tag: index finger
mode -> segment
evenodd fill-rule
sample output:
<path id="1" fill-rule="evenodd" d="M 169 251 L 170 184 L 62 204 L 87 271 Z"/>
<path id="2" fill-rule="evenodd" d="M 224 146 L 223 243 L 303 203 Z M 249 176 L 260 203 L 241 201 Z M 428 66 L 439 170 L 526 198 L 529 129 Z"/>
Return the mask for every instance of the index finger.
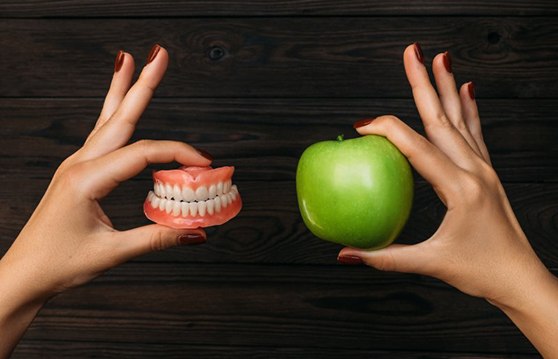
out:
<path id="1" fill-rule="evenodd" d="M 167 163 L 175 161 L 184 165 L 205 167 L 210 165 L 212 161 L 207 154 L 203 154 L 191 146 L 181 142 L 175 141 L 165 141 L 141 140 L 125 147 L 119 149 L 104 156 L 97 158 L 86 163 L 86 169 L 83 178 L 83 186 L 93 199 L 99 199 L 104 197 L 114 189 L 118 185 L 136 175 L 146 168 L 148 164 L 157 163 Z"/>
<path id="2" fill-rule="evenodd" d="M 462 170 L 456 165 L 441 151 L 435 146 L 396 117 L 390 115 L 386 115 L 364 122 L 356 123 L 355 128 L 362 135 L 369 134 L 380 135 L 385 137 L 389 140 L 405 155 L 411 164 L 417 171 L 424 178 L 443 196 L 442 200 L 447 204 L 446 196 L 451 192 L 458 191 L 458 189 L 455 185 L 456 181 Z"/>

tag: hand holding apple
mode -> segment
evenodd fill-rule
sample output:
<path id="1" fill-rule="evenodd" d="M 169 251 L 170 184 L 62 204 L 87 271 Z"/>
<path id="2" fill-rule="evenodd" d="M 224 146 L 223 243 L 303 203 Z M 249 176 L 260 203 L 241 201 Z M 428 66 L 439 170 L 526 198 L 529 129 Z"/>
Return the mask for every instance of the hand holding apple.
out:
<path id="1" fill-rule="evenodd" d="M 387 246 L 394 240 L 403 227 L 410 213 L 413 196 L 413 176 L 408 162 L 395 146 L 384 137 L 371 135 L 345 141 L 341 135 L 336 141 L 325 141 L 314 144 L 305 150 L 298 164 L 296 180 L 299 208 L 306 226 L 319 238 L 333 242 L 359 248 L 375 249 Z"/>
<path id="2" fill-rule="evenodd" d="M 372 121 L 359 122 L 354 125 L 362 136 L 372 134 L 385 136 L 399 148 L 419 174 L 432 184 L 440 199 L 448 209 L 441 226 L 432 237 L 415 245 L 393 245 L 377 251 L 366 251 L 345 247 L 339 254 L 339 262 L 351 264 L 364 263 L 381 270 L 418 273 L 436 277 L 468 294 L 485 298 L 503 310 L 518 326 L 545 357 L 556 357 L 558 353 L 558 281 L 539 260 L 517 221 L 499 178 L 492 167 L 483 138 L 472 83 L 463 84 L 458 94 L 448 53 L 436 55 L 432 66 L 439 96 L 430 82 L 418 44 L 412 44 L 404 53 L 405 70 L 413 91 L 415 102 L 423 122 L 428 139 L 420 135 L 394 116 L 382 116 Z"/>

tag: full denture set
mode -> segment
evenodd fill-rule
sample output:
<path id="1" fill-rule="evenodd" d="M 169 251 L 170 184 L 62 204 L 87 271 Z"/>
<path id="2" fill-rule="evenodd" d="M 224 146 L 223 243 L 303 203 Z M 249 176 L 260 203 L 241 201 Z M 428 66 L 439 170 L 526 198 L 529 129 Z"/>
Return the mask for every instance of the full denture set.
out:
<path id="1" fill-rule="evenodd" d="M 149 191 L 147 198 L 144 204 L 144 210 L 147 217 L 155 222 L 176 228 L 188 228 L 207 227 L 224 223 L 238 214 L 242 205 L 240 196 L 237 187 L 233 185 L 231 179 L 235 168 L 226 166 L 214 169 L 210 167 L 182 167 L 178 169 L 158 171 L 153 173 L 154 187 L 153 191 Z"/>

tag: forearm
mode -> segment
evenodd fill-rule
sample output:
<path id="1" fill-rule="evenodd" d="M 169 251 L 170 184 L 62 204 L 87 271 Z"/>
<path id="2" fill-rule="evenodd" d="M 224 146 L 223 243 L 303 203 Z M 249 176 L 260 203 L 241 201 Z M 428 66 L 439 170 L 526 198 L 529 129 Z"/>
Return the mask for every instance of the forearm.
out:
<path id="1" fill-rule="evenodd" d="M 24 290 L 25 286 L 17 277 L 17 271 L 11 269 L 0 260 L 0 358 L 8 358 L 11 353 L 43 305 L 45 301 L 37 296 L 34 296 Z"/>
<path id="2" fill-rule="evenodd" d="M 495 303 L 516 325 L 538 350 L 544 358 L 558 358 L 558 279 L 551 274 L 550 272 L 546 271 L 533 280 L 528 287 L 523 288 L 522 294 L 507 303 Z"/>

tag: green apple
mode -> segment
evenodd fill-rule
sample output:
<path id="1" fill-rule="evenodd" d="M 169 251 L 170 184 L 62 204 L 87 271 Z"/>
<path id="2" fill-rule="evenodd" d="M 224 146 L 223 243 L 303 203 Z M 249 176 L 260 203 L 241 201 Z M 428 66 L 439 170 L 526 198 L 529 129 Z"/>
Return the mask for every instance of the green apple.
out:
<path id="1" fill-rule="evenodd" d="M 370 135 L 344 141 L 342 134 L 334 141 L 326 141 L 315 143 L 306 149 L 299 160 L 296 176 L 296 183 L 298 202 L 304 222 L 313 234 L 321 239 L 357 248 L 377 249 L 385 247 L 394 241 L 404 226 L 410 214 L 413 198 L 413 178 L 410 166 L 406 158 L 392 143 L 382 136 Z"/>

